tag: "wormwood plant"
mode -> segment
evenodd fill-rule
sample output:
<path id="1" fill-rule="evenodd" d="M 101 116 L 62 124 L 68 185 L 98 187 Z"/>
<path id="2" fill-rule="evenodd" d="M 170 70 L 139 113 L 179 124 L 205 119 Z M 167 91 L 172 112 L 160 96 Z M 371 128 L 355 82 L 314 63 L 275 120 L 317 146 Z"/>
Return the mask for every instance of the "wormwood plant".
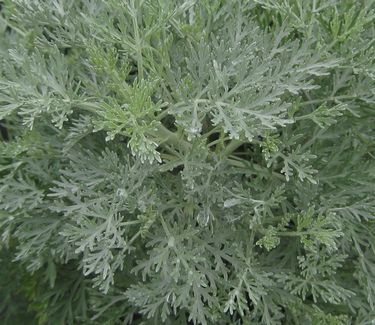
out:
<path id="1" fill-rule="evenodd" d="M 305 324 L 375 324 L 375 1 L 369 0 L 3 0 L 0 21 L 0 112 L 2 140 L 0 144 L 0 229 L 3 251 L 1 269 L 13 280 L 1 281 L 1 319 L 15 324 L 9 313 L 16 307 L 12 289 L 26 298 L 29 312 L 37 315 L 38 324 Z M 17 312 L 25 310 L 24 301 Z"/>

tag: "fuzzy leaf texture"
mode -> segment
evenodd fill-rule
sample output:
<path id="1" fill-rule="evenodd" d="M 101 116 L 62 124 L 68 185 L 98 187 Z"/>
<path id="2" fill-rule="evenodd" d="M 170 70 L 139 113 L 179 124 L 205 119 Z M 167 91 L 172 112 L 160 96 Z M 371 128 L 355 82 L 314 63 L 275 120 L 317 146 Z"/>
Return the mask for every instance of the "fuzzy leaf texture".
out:
<path id="1" fill-rule="evenodd" d="M 369 325 L 375 323 L 375 2 L 371 0 L 140 0 L 0 0 L 0 275 L 0 318 L 4 324 L 25 324 L 25 319 L 44 325 L 108 324 L 296 325 L 305 324 Z"/>

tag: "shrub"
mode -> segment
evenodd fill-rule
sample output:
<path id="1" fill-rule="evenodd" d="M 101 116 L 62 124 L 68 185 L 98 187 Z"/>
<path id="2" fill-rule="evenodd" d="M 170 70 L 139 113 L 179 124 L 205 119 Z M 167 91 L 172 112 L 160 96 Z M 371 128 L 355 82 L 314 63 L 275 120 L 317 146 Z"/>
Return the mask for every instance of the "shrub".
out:
<path id="1" fill-rule="evenodd" d="M 251 0 L 5 0 L 2 5 L 0 24 L 0 113 L 2 141 L 0 145 L 0 222 L 5 270 L 20 270 L 23 279 L 2 283 L 3 290 L 17 284 L 23 298 L 19 312 L 25 311 L 24 298 L 40 324 L 305 324 L 372 324 L 375 318 L 375 161 L 375 3 L 371 0 Z"/>

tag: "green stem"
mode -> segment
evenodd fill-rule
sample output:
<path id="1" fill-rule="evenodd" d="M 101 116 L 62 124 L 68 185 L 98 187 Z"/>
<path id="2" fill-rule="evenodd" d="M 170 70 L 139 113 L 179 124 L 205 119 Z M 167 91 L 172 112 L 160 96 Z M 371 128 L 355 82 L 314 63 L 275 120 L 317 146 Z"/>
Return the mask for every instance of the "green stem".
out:
<path id="1" fill-rule="evenodd" d="M 7 20 L 1 16 L 0 17 L 0 21 L 2 21 L 3 22 L 13 30 L 23 37 L 27 36 L 25 35 L 27 34 L 20 29 L 12 24 Z"/>
<path id="2" fill-rule="evenodd" d="M 169 114 L 169 113 L 168 109 L 164 109 L 163 111 L 156 116 L 156 119 L 160 121 L 161 120 Z"/>
<path id="3" fill-rule="evenodd" d="M 300 231 L 302 232 L 295 231 L 297 232 L 278 232 L 277 234 L 278 236 L 293 237 L 299 237 L 305 235 L 314 235 L 314 232 L 304 231 Z"/>
<path id="4" fill-rule="evenodd" d="M 175 147 L 176 148 L 180 148 L 186 151 L 190 149 L 191 145 L 191 144 L 186 141 L 179 135 L 175 132 L 173 132 L 167 129 L 164 125 L 160 124 L 159 125 L 154 131 L 151 131 L 148 133 L 162 141 L 159 142 L 165 142 Z"/>
<path id="5" fill-rule="evenodd" d="M 140 231 L 138 231 L 126 244 L 126 245 L 125 249 L 129 248 L 130 244 L 131 246 L 135 240 L 139 237 L 140 237 L 142 232 Z"/>
<path id="6" fill-rule="evenodd" d="M 245 142 L 235 139 L 233 139 L 225 148 L 224 152 L 223 153 L 224 156 L 228 156 Z"/>
<path id="7" fill-rule="evenodd" d="M 132 220 L 134 221 L 123 222 L 122 221 L 121 226 L 126 226 L 135 225 L 141 223 L 141 221 L 137 220 Z"/>
<path id="8" fill-rule="evenodd" d="M 329 101 L 333 101 L 343 99 L 354 99 L 358 96 L 352 96 L 344 95 L 342 96 L 330 97 L 325 99 L 321 99 L 313 100 L 302 102 L 298 105 L 303 106 L 305 106 L 313 104 L 318 104 Z"/>
<path id="9" fill-rule="evenodd" d="M 227 137 L 225 138 L 221 138 L 211 142 L 208 144 L 208 147 L 210 147 L 222 142 L 228 140 L 229 138 Z"/>
<path id="10" fill-rule="evenodd" d="M 247 169 L 248 172 L 250 170 L 248 169 L 250 165 L 255 167 L 258 170 L 254 170 L 254 175 L 259 175 L 259 170 L 262 170 L 262 168 L 265 172 L 270 173 L 277 178 L 283 181 L 285 180 L 285 177 L 281 174 L 271 170 L 265 167 L 258 164 L 252 162 L 247 164 L 245 162 L 241 161 L 243 159 L 232 159 L 228 158 L 227 160 L 230 165 L 234 167 L 242 168 Z"/>
<path id="11" fill-rule="evenodd" d="M 202 135 L 202 137 L 207 138 L 211 135 L 215 133 L 218 133 L 221 129 L 221 127 L 222 126 L 218 125 L 217 126 L 210 130 L 206 133 Z"/>
<path id="12" fill-rule="evenodd" d="M 92 113 L 98 113 L 96 112 L 100 109 L 100 105 L 99 104 L 82 101 L 78 101 L 80 102 L 73 102 L 73 106 L 74 105 L 82 109 Z"/>
<path id="13" fill-rule="evenodd" d="M 132 13 L 132 21 L 133 25 L 135 42 L 136 52 L 136 56 L 138 71 L 138 77 L 140 80 L 144 78 L 143 58 L 142 55 L 142 46 L 140 37 L 139 32 L 137 17 L 137 12 L 135 9 L 134 0 L 131 1 Z"/>

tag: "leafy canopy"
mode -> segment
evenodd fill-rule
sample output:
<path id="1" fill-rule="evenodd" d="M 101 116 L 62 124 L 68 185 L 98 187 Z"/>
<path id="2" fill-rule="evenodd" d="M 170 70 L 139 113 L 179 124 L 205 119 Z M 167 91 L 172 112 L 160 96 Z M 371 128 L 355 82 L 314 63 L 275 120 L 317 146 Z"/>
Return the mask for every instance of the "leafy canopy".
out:
<path id="1" fill-rule="evenodd" d="M 374 0 L 229 0 L 6 0 L 1 2 L 0 23 L 0 230 L 5 267 L 29 271 L 13 283 L 40 324 L 310 324 L 369 324 L 375 320 L 375 6 Z M 1 282 L 1 299 L 9 306 L 0 308 L 0 317 L 11 323 L 12 288 Z"/>

